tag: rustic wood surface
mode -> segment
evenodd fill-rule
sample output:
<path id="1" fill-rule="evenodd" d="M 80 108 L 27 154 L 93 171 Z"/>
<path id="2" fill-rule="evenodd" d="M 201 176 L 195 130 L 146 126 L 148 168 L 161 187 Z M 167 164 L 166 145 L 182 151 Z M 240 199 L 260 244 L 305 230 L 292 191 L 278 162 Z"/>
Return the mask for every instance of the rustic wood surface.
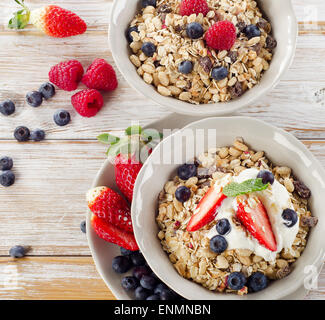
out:
<path id="1" fill-rule="evenodd" d="M 86 66 L 95 58 L 102 57 L 114 64 L 107 44 L 108 30 L 108 17 L 112 0 L 55 0 L 51 1 L 29 0 L 30 7 L 36 8 L 44 4 L 57 4 L 74 11 L 86 20 L 88 27 L 87 34 L 69 39 L 54 39 L 44 36 L 31 26 L 20 32 L 9 30 L 6 26 L 11 13 L 16 9 L 15 1 L 0 1 L 0 100 L 10 98 L 16 102 L 17 112 L 11 117 L 0 116 L 0 155 L 12 156 L 15 163 L 14 169 L 17 179 L 15 185 L 7 189 L 0 187 L 0 299 L 110 299 L 114 298 L 98 275 L 89 252 L 85 235 L 80 232 L 79 225 L 85 217 L 86 204 L 83 197 L 105 157 L 105 147 L 96 142 L 95 137 L 103 131 L 110 131 L 118 134 L 134 120 L 139 120 L 141 124 L 147 124 L 169 114 L 168 110 L 155 105 L 133 90 L 119 74 L 119 90 L 105 96 L 106 106 L 97 117 L 90 119 L 82 118 L 74 112 L 70 104 L 70 94 L 58 90 L 56 97 L 37 109 L 27 106 L 24 97 L 26 92 L 35 89 L 46 80 L 49 67 L 65 59 L 77 58 Z M 292 133 L 303 141 L 325 167 L 325 40 L 325 2 L 321 0 L 293 0 L 299 23 L 299 36 L 296 57 L 292 66 L 277 87 L 261 100 L 239 113 L 267 121 Z M 31 128 L 44 128 L 47 133 L 47 140 L 40 143 L 18 143 L 13 140 L 13 130 L 19 125 L 25 125 Z M 70 110 L 73 122 L 65 127 L 58 127 L 52 122 L 53 111 L 61 107 Z M 28 257 L 19 261 L 8 257 L 8 249 L 17 243 L 32 246 Z M 325 299 L 325 268 L 319 280 L 319 288 L 309 293 L 307 299 Z"/>

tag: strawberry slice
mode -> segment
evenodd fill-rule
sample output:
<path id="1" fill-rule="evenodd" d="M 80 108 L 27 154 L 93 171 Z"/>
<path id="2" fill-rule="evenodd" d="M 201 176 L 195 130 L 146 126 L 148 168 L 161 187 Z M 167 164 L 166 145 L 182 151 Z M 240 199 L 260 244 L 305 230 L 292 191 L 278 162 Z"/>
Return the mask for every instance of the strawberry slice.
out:
<path id="1" fill-rule="evenodd" d="M 107 187 L 98 187 L 92 189 L 88 191 L 87 196 L 88 206 L 91 211 L 97 216 L 110 223 L 128 232 L 133 232 L 132 223 L 129 205 L 123 197 L 111 189 Z"/>
<path id="2" fill-rule="evenodd" d="M 250 198 L 250 201 L 247 201 L 247 197 L 237 197 L 238 206 L 237 211 L 237 217 L 254 238 L 262 245 L 271 251 L 277 251 L 277 245 L 270 221 L 265 208 L 261 201 L 256 197 Z"/>
<path id="3" fill-rule="evenodd" d="M 221 204 L 224 199 L 227 198 L 220 189 L 216 189 L 215 186 L 212 186 L 201 200 L 198 205 L 187 226 L 187 231 L 191 232 L 196 231 L 212 221 L 215 217 L 217 213 L 217 209 Z"/>
<path id="4" fill-rule="evenodd" d="M 99 218 L 95 215 L 92 215 L 91 223 L 97 235 L 102 239 L 108 242 L 116 244 L 128 250 L 135 251 L 140 250 L 136 242 L 135 238 L 133 234 L 119 228 L 110 223 L 103 219 Z"/>

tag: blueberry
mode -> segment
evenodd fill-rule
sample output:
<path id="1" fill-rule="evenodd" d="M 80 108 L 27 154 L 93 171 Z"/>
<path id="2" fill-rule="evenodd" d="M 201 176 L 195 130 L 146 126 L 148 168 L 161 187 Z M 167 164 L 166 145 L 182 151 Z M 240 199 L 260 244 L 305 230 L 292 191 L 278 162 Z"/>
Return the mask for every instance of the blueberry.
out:
<path id="1" fill-rule="evenodd" d="M 70 114 L 68 111 L 61 109 L 55 113 L 53 118 L 55 123 L 60 126 L 64 126 L 68 124 L 69 123 L 71 119 Z"/>
<path id="2" fill-rule="evenodd" d="M 151 295 L 145 300 L 160 300 L 160 296 L 158 295 L 153 294 L 155 295 Z"/>
<path id="3" fill-rule="evenodd" d="M 146 300 L 152 293 L 151 291 L 146 289 L 141 286 L 140 286 L 135 289 L 135 299 L 138 300 Z"/>
<path id="4" fill-rule="evenodd" d="M 12 169 L 13 165 L 13 161 L 12 158 L 6 156 L 0 159 L 0 170 L 4 170 L 3 171 Z"/>
<path id="5" fill-rule="evenodd" d="M 228 69 L 224 67 L 216 67 L 212 69 L 211 74 L 212 78 L 218 81 L 223 79 L 227 77 L 228 75 Z"/>
<path id="6" fill-rule="evenodd" d="M 39 89 L 39 91 L 42 95 L 45 100 L 47 100 L 51 98 L 55 95 L 55 88 L 51 83 L 47 82 L 47 83 L 42 84 Z"/>
<path id="7" fill-rule="evenodd" d="M 146 42 L 142 45 L 141 49 L 146 56 L 148 57 L 152 57 L 156 51 L 156 46 L 151 42 Z"/>
<path id="8" fill-rule="evenodd" d="M 133 269 L 133 276 L 140 280 L 143 275 L 150 275 L 151 271 L 149 267 L 145 266 L 138 266 Z"/>
<path id="9" fill-rule="evenodd" d="M 14 258 L 21 258 L 25 256 L 27 252 L 27 249 L 25 247 L 18 245 L 13 247 L 9 250 L 9 255 Z"/>
<path id="10" fill-rule="evenodd" d="M 175 292 L 168 288 L 169 289 L 163 289 L 161 293 L 160 294 L 160 299 L 163 300 L 174 300 L 176 299 L 176 295 Z"/>
<path id="11" fill-rule="evenodd" d="M 159 295 L 160 295 L 163 290 L 168 289 L 169 289 L 164 283 L 161 283 L 157 284 L 157 285 L 154 290 L 154 294 Z"/>
<path id="12" fill-rule="evenodd" d="M 220 235 L 217 235 L 210 239 L 210 249 L 214 252 L 219 254 L 223 252 L 227 249 L 228 245 L 227 241 L 224 237 Z"/>
<path id="13" fill-rule="evenodd" d="M 118 256 L 114 258 L 112 262 L 112 266 L 113 270 L 117 273 L 124 273 L 128 271 L 132 266 L 132 264 L 128 258 L 124 256 Z"/>
<path id="14" fill-rule="evenodd" d="M 177 173 L 180 179 L 185 180 L 187 180 L 192 177 L 197 175 L 197 168 L 195 164 L 184 164 L 178 168 Z"/>
<path id="15" fill-rule="evenodd" d="M 293 227 L 297 222 L 298 220 L 298 216 L 296 212 L 294 210 L 290 209 L 285 209 L 282 214 L 282 218 L 285 220 L 284 225 L 285 225 L 289 228 Z"/>
<path id="16" fill-rule="evenodd" d="M 129 27 L 126 32 L 125 35 L 127 39 L 128 42 L 131 43 L 133 42 L 133 38 L 131 34 L 133 32 L 137 32 L 138 34 L 138 27 L 136 26 L 131 26 L 133 27 Z"/>
<path id="17" fill-rule="evenodd" d="M 141 0 L 141 4 L 143 8 L 148 7 L 146 6 L 151 6 L 156 7 L 156 4 L 157 6 L 156 0 Z"/>
<path id="18" fill-rule="evenodd" d="M 186 27 L 186 32 L 188 37 L 192 39 L 197 39 L 203 36 L 204 31 L 202 25 L 196 22 L 191 22 L 193 23 L 189 23 Z"/>
<path id="19" fill-rule="evenodd" d="M 27 127 L 23 126 L 20 126 L 16 128 L 14 132 L 14 137 L 15 137 L 17 141 L 22 142 L 28 141 L 30 137 L 30 131 Z"/>
<path id="20" fill-rule="evenodd" d="M 140 280 L 140 283 L 143 288 L 150 290 L 154 290 L 155 286 L 156 288 L 157 280 L 155 278 L 148 275 L 143 275 Z"/>
<path id="21" fill-rule="evenodd" d="M 2 172 L 0 176 L 0 184 L 5 187 L 9 187 L 14 184 L 15 180 L 15 176 L 13 172 L 9 170 L 5 171 Z"/>
<path id="22" fill-rule="evenodd" d="M 86 233 L 86 221 L 82 221 L 80 224 L 80 230 L 84 233 Z"/>
<path id="23" fill-rule="evenodd" d="M 126 256 L 128 256 L 136 252 L 139 252 L 137 251 L 133 251 L 126 249 L 122 247 L 120 247 L 120 249 L 121 255 Z"/>
<path id="24" fill-rule="evenodd" d="M 43 100 L 43 95 L 39 92 L 37 91 L 33 91 L 26 94 L 26 100 L 29 105 L 33 107 L 38 107 L 42 104 Z"/>
<path id="25" fill-rule="evenodd" d="M 41 141 L 45 139 L 45 132 L 43 130 L 37 129 L 31 133 L 30 138 L 32 140 L 37 142 Z"/>
<path id="26" fill-rule="evenodd" d="M 14 113 L 15 111 L 15 104 L 10 100 L 6 100 L 0 103 L 0 113 L 1 113 L 6 116 L 8 116 Z"/>
<path id="27" fill-rule="evenodd" d="M 239 272 L 232 272 L 228 277 L 227 281 L 227 285 L 230 289 L 235 290 L 239 290 L 243 288 L 245 286 L 246 282 L 246 278 L 243 273 Z"/>
<path id="28" fill-rule="evenodd" d="M 225 219 L 218 220 L 216 225 L 216 229 L 217 231 L 220 235 L 224 235 L 230 232 L 231 226 L 229 220 L 224 218 Z"/>
<path id="29" fill-rule="evenodd" d="M 244 31 L 244 32 L 248 39 L 254 38 L 255 37 L 259 37 L 261 34 L 261 32 L 259 28 L 255 25 L 251 24 L 251 25 L 246 26 L 243 31 Z"/>
<path id="30" fill-rule="evenodd" d="M 268 284 L 268 282 L 267 278 L 264 274 L 260 272 L 256 272 L 251 275 L 248 280 L 248 287 L 250 292 L 257 292 L 262 290 L 266 288 Z"/>
<path id="31" fill-rule="evenodd" d="M 138 279 L 132 276 L 127 276 L 123 278 L 121 282 L 122 287 L 127 291 L 134 290 L 138 287 L 139 284 Z"/>
<path id="32" fill-rule="evenodd" d="M 266 170 L 262 170 L 258 173 L 257 178 L 261 178 L 264 185 L 265 184 L 270 183 L 272 185 L 274 182 L 274 176 L 270 171 Z"/>
<path id="33" fill-rule="evenodd" d="M 135 252 L 130 255 L 130 259 L 133 265 L 136 266 L 140 266 L 144 265 L 146 261 L 145 260 L 143 256 L 140 252 Z"/>
<path id="34" fill-rule="evenodd" d="M 188 188 L 184 186 L 181 186 L 177 188 L 175 192 L 175 196 L 178 201 L 182 203 L 188 201 L 191 196 L 191 190 Z"/>
<path id="35" fill-rule="evenodd" d="M 178 67 L 178 71 L 183 74 L 187 74 L 191 73 L 193 69 L 193 65 L 191 61 L 187 60 L 185 60 L 180 63 Z"/>

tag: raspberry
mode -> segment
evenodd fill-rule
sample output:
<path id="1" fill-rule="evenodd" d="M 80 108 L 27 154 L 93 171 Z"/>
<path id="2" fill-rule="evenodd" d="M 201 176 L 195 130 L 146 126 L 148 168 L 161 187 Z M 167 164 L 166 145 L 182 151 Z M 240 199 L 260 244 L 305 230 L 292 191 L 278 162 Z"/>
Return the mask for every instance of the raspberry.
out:
<path id="1" fill-rule="evenodd" d="M 206 0 L 182 0 L 181 4 L 180 5 L 180 14 L 183 16 L 189 16 L 192 14 L 197 14 L 202 13 L 205 17 L 208 12 L 209 12 L 209 8 L 207 3 Z"/>
<path id="2" fill-rule="evenodd" d="M 80 62 L 76 60 L 72 60 L 68 61 L 62 62 L 52 67 L 49 73 L 49 80 L 58 87 L 63 90 L 70 91 L 77 89 L 78 85 L 82 78 L 84 70 Z"/>
<path id="3" fill-rule="evenodd" d="M 236 27 L 229 21 L 224 20 L 226 21 L 221 21 L 217 22 L 211 26 L 208 30 L 205 35 L 205 39 L 208 46 L 214 49 L 219 50 L 230 50 L 234 44 L 236 40 L 237 35 L 236 34 Z"/>
<path id="4" fill-rule="evenodd" d="M 81 91 L 77 93 L 71 97 L 71 102 L 73 106 L 80 115 L 84 117 L 94 117 L 103 106 L 104 101 L 102 95 L 97 90 L 93 89 L 87 89 Z"/>
<path id="5" fill-rule="evenodd" d="M 103 59 L 95 59 L 93 63 L 89 67 L 85 75 L 83 76 L 82 81 L 88 88 L 99 90 L 107 91 L 111 91 L 116 89 L 118 85 L 118 80 L 117 82 L 116 74 L 112 66 Z"/>

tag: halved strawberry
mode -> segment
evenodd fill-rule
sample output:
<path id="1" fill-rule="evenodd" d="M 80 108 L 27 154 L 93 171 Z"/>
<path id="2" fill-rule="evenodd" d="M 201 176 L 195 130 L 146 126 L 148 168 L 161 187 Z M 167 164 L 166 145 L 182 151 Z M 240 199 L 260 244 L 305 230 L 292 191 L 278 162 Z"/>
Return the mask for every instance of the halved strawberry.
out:
<path id="1" fill-rule="evenodd" d="M 277 245 L 276 241 L 269 218 L 265 208 L 259 198 L 255 197 L 251 197 L 249 201 L 248 201 L 246 196 L 237 197 L 238 206 L 237 213 L 237 217 L 254 238 L 262 245 L 271 251 L 277 251 Z"/>
<path id="2" fill-rule="evenodd" d="M 187 226 L 187 231 L 191 232 L 196 231 L 212 221 L 215 217 L 217 213 L 217 209 L 221 204 L 224 199 L 227 198 L 218 187 L 212 186 L 199 203 Z"/>
<path id="3" fill-rule="evenodd" d="M 92 215 L 91 223 L 97 235 L 104 240 L 108 242 L 116 244 L 128 250 L 135 251 L 140 250 L 136 242 L 135 238 L 133 234 L 125 231 L 102 219 L 97 217 L 96 215 Z"/>

